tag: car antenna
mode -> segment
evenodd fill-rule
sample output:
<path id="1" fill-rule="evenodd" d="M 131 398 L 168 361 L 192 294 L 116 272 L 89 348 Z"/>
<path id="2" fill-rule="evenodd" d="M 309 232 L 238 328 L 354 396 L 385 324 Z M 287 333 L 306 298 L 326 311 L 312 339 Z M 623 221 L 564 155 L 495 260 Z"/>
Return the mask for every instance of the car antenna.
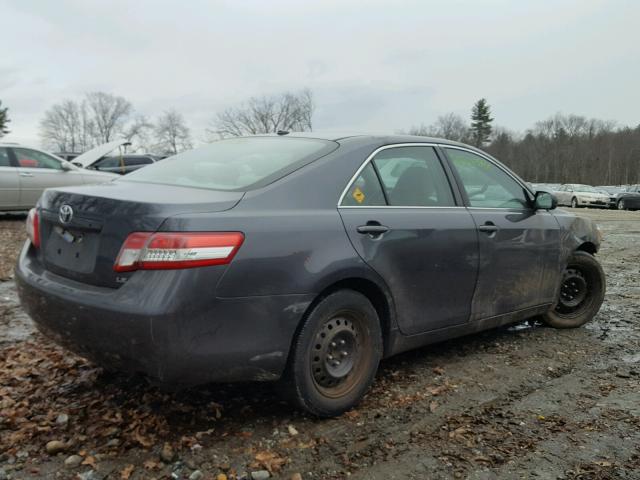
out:
<path id="1" fill-rule="evenodd" d="M 277 135 L 282 136 L 287 135 L 291 132 L 284 130 L 279 130 L 275 133 L 277 133 Z"/>

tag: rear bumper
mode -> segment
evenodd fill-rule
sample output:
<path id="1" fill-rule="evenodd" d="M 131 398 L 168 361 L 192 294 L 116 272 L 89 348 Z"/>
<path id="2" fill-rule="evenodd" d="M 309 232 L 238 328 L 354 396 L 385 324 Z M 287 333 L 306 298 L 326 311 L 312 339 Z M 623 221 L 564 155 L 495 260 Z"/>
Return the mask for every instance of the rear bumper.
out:
<path id="1" fill-rule="evenodd" d="M 190 385 L 215 381 L 273 380 L 279 378 L 283 372 L 294 333 L 304 312 L 312 300 L 313 295 L 284 295 L 217 299 L 213 291 L 225 267 L 210 267 L 178 271 L 139 271 L 124 285 L 118 289 L 86 285 L 51 273 L 43 269 L 27 241 L 19 258 L 16 270 L 16 282 L 22 305 L 43 333 L 68 349 L 109 369 L 143 373 L 163 383 Z"/>

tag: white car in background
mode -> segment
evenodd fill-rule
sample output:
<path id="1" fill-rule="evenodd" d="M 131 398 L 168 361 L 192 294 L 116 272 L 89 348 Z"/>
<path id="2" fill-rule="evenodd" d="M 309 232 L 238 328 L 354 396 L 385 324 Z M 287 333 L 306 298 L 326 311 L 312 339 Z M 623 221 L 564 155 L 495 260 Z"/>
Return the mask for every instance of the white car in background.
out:
<path id="1" fill-rule="evenodd" d="M 556 196 L 559 205 L 566 205 L 574 208 L 583 207 L 591 207 L 608 208 L 610 201 L 610 196 L 592 186 L 580 184 L 564 184 L 552 193 Z"/>
<path id="2" fill-rule="evenodd" d="M 104 183 L 120 176 L 104 172 L 93 171 L 78 167 L 63 159 L 39 149 L 18 144 L 0 142 L 0 211 L 21 211 L 28 210 L 36 204 L 44 189 L 54 187 Z M 96 150 L 102 155 L 102 150 L 99 146 Z M 84 154 L 88 157 L 92 150 Z"/>

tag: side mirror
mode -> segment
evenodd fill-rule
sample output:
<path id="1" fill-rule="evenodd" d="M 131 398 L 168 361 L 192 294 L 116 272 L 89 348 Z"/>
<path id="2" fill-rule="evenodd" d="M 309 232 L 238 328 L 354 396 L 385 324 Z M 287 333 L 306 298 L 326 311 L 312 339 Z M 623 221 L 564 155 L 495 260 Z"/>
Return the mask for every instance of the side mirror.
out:
<path id="1" fill-rule="evenodd" d="M 73 167 L 67 162 L 62 162 L 60 163 L 62 171 L 69 171 L 73 170 Z"/>
<path id="2" fill-rule="evenodd" d="M 534 202 L 534 207 L 536 210 L 540 209 L 549 210 L 554 210 L 557 206 L 557 200 L 554 195 L 548 192 L 544 191 L 537 191 L 535 195 Z"/>

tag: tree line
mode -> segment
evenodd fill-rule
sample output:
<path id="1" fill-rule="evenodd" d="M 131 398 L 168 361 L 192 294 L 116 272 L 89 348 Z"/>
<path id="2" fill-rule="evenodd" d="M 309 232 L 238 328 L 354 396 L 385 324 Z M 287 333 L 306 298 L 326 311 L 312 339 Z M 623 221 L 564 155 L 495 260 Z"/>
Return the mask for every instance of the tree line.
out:
<path id="1" fill-rule="evenodd" d="M 432 125 L 413 127 L 409 130 L 410 134 L 436 137 L 472 144 L 483 149 L 496 157 L 529 182 L 540 183 L 581 183 L 595 185 L 623 185 L 640 183 L 640 123 L 637 127 L 619 126 L 614 122 L 587 118 L 583 116 L 558 114 L 536 123 L 522 134 L 500 127 L 493 127 L 490 107 L 484 98 L 472 106 L 471 122 L 467 123 L 460 115 L 450 113 L 440 116 Z"/>
<path id="2" fill-rule="evenodd" d="M 124 138 L 133 144 L 134 148 L 160 154 L 171 155 L 192 147 L 191 133 L 185 122 L 184 117 L 174 109 L 167 110 L 154 120 L 142 115 L 136 115 L 132 103 L 123 97 L 103 92 L 88 92 L 79 100 L 67 99 L 55 104 L 46 110 L 40 124 L 40 137 L 43 144 L 50 149 L 62 152 L 83 152 L 96 146 L 120 138 Z"/>
<path id="3" fill-rule="evenodd" d="M 640 183 L 640 125 L 635 127 L 621 126 L 613 122 L 572 115 L 559 114 L 535 123 L 533 127 L 521 133 L 494 126 L 491 107 L 483 97 L 472 106 L 469 121 L 454 112 L 439 116 L 433 124 L 411 127 L 406 133 L 447 139 L 475 145 L 494 155 L 528 181 L 540 183 L 584 183 L 598 185 L 614 185 Z M 160 154 L 174 154 L 192 147 L 191 132 L 182 115 L 172 108 L 154 119 L 136 114 L 132 103 L 122 97 L 103 92 L 89 92 L 79 100 L 65 99 L 47 109 L 40 123 L 40 136 L 43 144 L 52 150 L 80 152 L 122 136 L 133 143 L 133 148 Z M 243 103 L 220 112 L 211 119 L 205 131 L 204 141 L 213 141 L 224 137 L 290 131 L 312 131 L 315 106 L 312 91 L 305 89 L 271 96 L 252 97 Z M 8 108 L 0 102 L 0 138 L 8 132 Z"/>

